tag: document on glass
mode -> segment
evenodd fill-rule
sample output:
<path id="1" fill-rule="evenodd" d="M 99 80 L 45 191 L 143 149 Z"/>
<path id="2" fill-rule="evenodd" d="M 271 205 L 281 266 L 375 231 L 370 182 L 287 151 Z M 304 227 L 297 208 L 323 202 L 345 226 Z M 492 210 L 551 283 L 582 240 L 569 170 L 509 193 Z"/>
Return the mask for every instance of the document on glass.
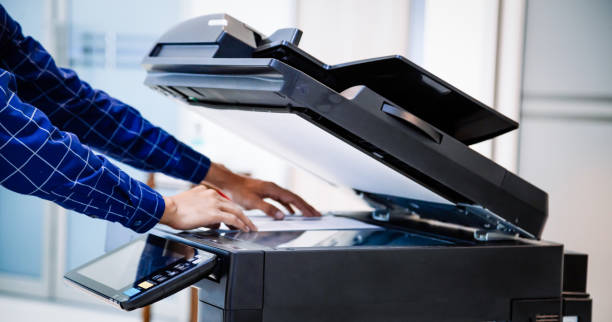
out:
<path id="1" fill-rule="evenodd" d="M 284 220 L 276 220 L 272 217 L 259 215 L 249 215 L 249 217 L 258 228 L 259 231 L 290 231 L 313 230 L 335 230 L 358 229 L 381 229 L 381 227 L 345 217 L 341 217 L 330 215 L 324 215 L 320 217 L 308 217 L 292 215 L 285 216 Z"/>

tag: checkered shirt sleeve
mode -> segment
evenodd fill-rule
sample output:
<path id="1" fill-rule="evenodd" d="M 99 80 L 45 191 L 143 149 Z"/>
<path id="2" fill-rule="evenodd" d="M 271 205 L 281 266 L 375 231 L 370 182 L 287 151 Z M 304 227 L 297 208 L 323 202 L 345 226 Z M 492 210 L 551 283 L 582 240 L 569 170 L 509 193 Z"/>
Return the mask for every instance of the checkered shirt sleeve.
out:
<path id="1" fill-rule="evenodd" d="M 39 43 L 30 37 L 24 37 L 19 26 L 0 4 L 0 184 L 13 191 L 34 195 L 56 202 L 66 208 L 111 221 L 117 221 L 138 232 L 145 232 L 158 222 L 164 209 L 163 199 L 159 194 L 128 175 L 103 157 L 94 153 L 89 147 L 143 170 L 164 172 L 172 176 L 197 183 L 203 180 L 210 166 L 210 160 L 177 140 L 166 132 L 148 122 L 133 108 L 80 80 L 74 71 L 57 67 L 52 58 Z"/>
<path id="2" fill-rule="evenodd" d="M 79 140 L 74 134 L 62 131 L 53 125 L 42 111 L 22 101 L 15 93 L 15 77 L 8 71 L 0 69 L 0 185 L 15 192 L 37 196 L 54 202 L 66 208 L 95 217 L 118 222 L 137 232 L 144 232 L 154 226 L 161 217 L 165 206 L 162 197 L 156 192 L 144 184 L 132 178 L 105 158 L 96 154 L 89 148 L 81 144 Z"/>
<path id="3" fill-rule="evenodd" d="M 120 161 L 144 170 L 163 172 L 171 176 L 197 183 L 203 180 L 210 166 L 210 160 L 181 142 L 163 130 L 144 119 L 137 110 L 99 90 L 92 89 L 90 85 L 80 80 L 74 71 L 57 67 L 53 59 L 38 42 L 30 37 L 24 37 L 19 26 L 0 5 L 0 67 L 15 74 L 20 99 L 38 108 L 48 116 L 52 123 L 62 130 L 71 132 L 77 135 L 83 143 Z"/>

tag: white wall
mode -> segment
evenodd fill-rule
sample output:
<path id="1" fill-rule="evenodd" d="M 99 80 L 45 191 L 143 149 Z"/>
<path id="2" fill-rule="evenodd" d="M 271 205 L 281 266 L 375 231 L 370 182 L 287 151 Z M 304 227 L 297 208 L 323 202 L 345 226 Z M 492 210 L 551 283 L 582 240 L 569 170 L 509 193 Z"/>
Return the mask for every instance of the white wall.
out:
<path id="1" fill-rule="evenodd" d="M 300 47 L 327 64 L 337 64 L 362 59 L 398 54 L 406 56 L 409 41 L 408 34 L 409 1 L 401 0 L 385 0 L 373 2 L 366 0 L 338 0 L 334 1 L 316 0 L 298 0 L 297 15 L 298 27 L 304 31 Z"/>
<path id="2" fill-rule="evenodd" d="M 542 238 L 564 243 L 567 249 L 589 253 L 588 291 L 593 295 L 593 321 L 612 321 L 612 278 L 609 271 L 612 266 L 612 233 L 612 211 L 609 204 L 612 190 L 612 59 L 612 2 L 603 0 L 578 1 L 564 0 L 529 0 L 527 10 L 522 120 L 521 125 L 519 170 L 521 175 L 549 193 L 549 219 Z"/>
<path id="3" fill-rule="evenodd" d="M 525 26 L 525 16 L 526 0 L 501 0 L 498 18 L 497 60 L 496 69 L 495 93 L 493 106 L 497 111 L 516 121 L 520 120 L 521 91 L 522 87 L 522 73 Z M 492 152 L 493 160 L 510 171 L 517 173 L 518 169 L 518 148 L 519 138 L 518 131 L 512 131 L 498 137 L 493 140 Z"/>

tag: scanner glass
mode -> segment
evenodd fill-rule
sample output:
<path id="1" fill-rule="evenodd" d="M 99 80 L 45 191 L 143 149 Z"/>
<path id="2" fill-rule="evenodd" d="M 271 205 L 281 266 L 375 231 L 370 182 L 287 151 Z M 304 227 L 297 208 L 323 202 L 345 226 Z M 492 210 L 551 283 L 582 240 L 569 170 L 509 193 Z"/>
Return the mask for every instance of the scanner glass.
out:
<path id="1" fill-rule="evenodd" d="M 291 248 L 314 247 L 339 247 L 362 246 L 441 246 L 452 245 L 453 243 L 448 241 L 402 231 L 385 229 L 380 230 L 376 229 L 364 229 L 360 230 L 322 230 L 300 231 L 283 231 L 250 233 L 230 232 L 222 234 L 226 238 L 252 243 L 271 248 Z"/>

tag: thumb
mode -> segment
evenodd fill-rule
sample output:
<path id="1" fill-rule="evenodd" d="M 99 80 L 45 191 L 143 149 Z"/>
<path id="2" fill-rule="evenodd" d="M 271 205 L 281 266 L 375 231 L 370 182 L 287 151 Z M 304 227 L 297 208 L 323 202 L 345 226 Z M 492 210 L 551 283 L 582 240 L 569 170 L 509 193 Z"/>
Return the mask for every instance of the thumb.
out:
<path id="1" fill-rule="evenodd" d="M 262 200 L 259 200 L 254 207 L 255 209 L 259 209 L 263 211 L 268 216 L 275 218 L 275 219 L 280 220 L 284 219 L 284 213 L 276 207 L 271 204 L 266 202 Z"/>

